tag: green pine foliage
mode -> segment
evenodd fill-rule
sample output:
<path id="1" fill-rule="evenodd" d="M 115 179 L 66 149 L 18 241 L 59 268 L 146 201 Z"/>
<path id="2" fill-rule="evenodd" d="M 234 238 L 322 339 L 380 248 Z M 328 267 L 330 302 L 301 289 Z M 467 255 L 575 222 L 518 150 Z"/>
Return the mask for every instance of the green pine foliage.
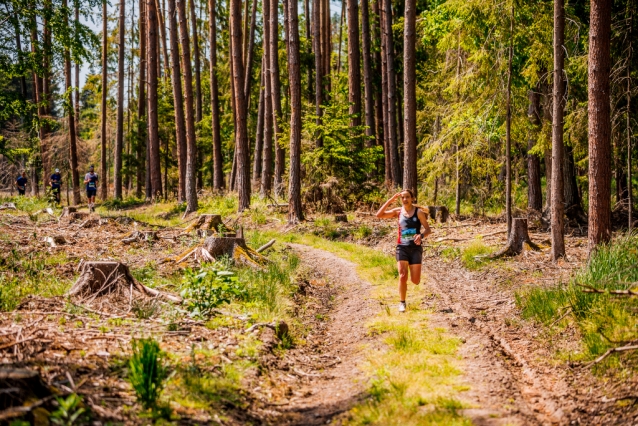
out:
<path id="1" fill-rule="evenodd" d="M 158 342 L 152 338 L 144 338 L 132 340 L 132 348 L 133 352 L 129 362 L 129 373 L 128 378 L 130 383 L 134 390 L 139 403 L 146 409 L 153 409 L 157 407 L 158 401 L 168 374 L 167 368 L 164 363 L 164 354 L 161 350 Z"/>

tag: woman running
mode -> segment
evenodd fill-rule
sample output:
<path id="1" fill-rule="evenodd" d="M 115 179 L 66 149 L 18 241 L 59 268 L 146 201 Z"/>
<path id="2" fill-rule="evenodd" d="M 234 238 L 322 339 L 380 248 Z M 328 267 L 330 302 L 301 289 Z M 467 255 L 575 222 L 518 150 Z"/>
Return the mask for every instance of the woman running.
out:
<path id="1" fill-rule="evenodd" d="M 417 286 L 420 281 L 423 249 L 421 244 L 424 238 L 431 233 L 427 220 L 428 212 L 427 208 L 420 207 L 414 204 L 416 199 L 412 190 L 404 190 L 391 197 L 379 210 L 376 215 L 377 218 L 398 218 L 398 233 L 396 253 L 396 257 L 399 275 L 399 293 L 400 297 L 399 312 L 405 312 L 408 274 L 409 269 L 410 280 Z M 402 207 L 389 209 L 387 208 L 399 198 L 401 199 Z M 421 226 L 425 228 L 421 234 Z"/>

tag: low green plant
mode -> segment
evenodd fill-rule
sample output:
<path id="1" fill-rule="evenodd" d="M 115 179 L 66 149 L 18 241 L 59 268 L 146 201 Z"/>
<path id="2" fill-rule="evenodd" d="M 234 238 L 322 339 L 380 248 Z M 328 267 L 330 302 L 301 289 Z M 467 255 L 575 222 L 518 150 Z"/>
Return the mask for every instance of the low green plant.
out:
<path id="1" fill-rule="evenodd" d="M 82 397 L 74 393 L 72 393 L 65 398 L 59 397 L 55 398 L 59 407 L 51 413 L 50 420 L 52 424 L 59 425 L 70 426 L 74 425 L 85 424 L 88 420 L 88 412 L 83 403 Z"/>
<path id="2" fill-rule="evenodd" d="M 142 320 L 151 318 L 152 316 L 156 314 L 159 308 L 158 304 L 153 300 L 137 300 L 132 303 L 131 309 L 133 313 L 138 319 Z"/>
<path id="3" fill-rule="evenodd" d="M 355 230 L 353 234 L 356 240 L 359 240 L 364 239 L 372 235 L 373 230 L 368 226 L 364 224 L 362 225 L 361 225 Z"/>
<path id="4" fill-rule="evenodd" d="M 486 245 L 481 240 L 474 240 L 462 249 L 461 256 L 461 262 L 467 269 L 474 270 L 479 269 L 486 264 L 489 260 L 488 256 L 493 252 L 493 249 Z"/>
<path id="5" fill-rule="evenodd" d="M 155 409 L 160 395 L 164 386 L 164 382 L 167 377 L 167 369 L 164 364 L 164 359 L 165 355 L 161 350 L 158 342 L 152 338 L 146 338 L 144 339 L 134 339 L 132 342 L 133 353 L 129 361 L 129 370 L 128 379 L 136 394 L 138 402 L 142 405 L 144 409 Z"/>
<path id="6" fill-rule="evenodd" d="M 192 317 L 199 317 L 204 318 L 209 316 L 215 308 L 225 303 L 229 303 L 236 299 L 242 299 L 246 297 L 247 293 L 246 289 L 240 283 L 235 273 L 230 271 L 217 269 L 213 266 L 208 266 L 195 271 L 187 269 L 184 278 L 184 286 L 180 295 L 186 299 L 186 307 Z"/>

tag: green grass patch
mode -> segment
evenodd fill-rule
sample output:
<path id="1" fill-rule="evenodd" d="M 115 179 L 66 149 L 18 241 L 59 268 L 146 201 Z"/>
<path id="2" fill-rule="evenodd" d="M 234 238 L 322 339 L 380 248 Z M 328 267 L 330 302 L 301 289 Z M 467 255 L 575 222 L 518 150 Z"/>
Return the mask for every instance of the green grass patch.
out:
<path id="1" fill-rule="evenodd" d="M 522 316 L 548 325 L 553 324 L 563 317 L 556 325 L 561 326 L 572 320 L 578 328 L 582 337 L 582 353 L 574 353 L 571 359 L 591 360 L 601 355 L 609 349 L 634 340 L 638 338 L 638 299 L 631 297 L 620 297 L 607 294 L 599 294 L 585 293 L 579 284 L 605 291 L 614 290 L 625 290 L 632 287 L 638 279 L 638 236 L 618 238 L 609 245 L 601 247 L 594 253 L 588 264 L 577 273 L 571 281 L 549 288 L 531 288 L 520 292 L 516 295 L 518 304 L 522 311 Z M 620 365 L 618 356 L 612 356 L 600 366 L 604 369 Z M 628 364 L 636 366 L 635 361 Z"/>
<path id="2" fill-rule="evenodd" d="M 493 252 L 493 248 L 489 247 L 479 240 L 474 240 L 467 245 L 462 249 L 460 258 L 462 263 L 467 269 L 476 270 L 487 264 L 490 260 L 487 256 Z"/>

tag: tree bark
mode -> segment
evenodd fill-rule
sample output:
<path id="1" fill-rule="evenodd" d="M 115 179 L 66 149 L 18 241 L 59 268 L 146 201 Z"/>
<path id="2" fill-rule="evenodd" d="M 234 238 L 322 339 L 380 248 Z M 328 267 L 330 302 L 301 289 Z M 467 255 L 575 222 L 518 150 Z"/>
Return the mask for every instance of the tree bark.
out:
<path id="1" fill-rule="evenodd" d="M 146 82 L 146 23 L 146 0 L 139 0 L 139 9 L 140 13 L 139 24 L 139 52 L 140 56 L 138 94 L 138 121 L 137 125 L 138 129 L 136 153 L 137 166 L 136 181 L 136 194 L 138 198 L 142 198 L 142 190 L 144 175 L 146 135 L 146 96 L 145 92 Z"/>
<path id="2" fill-rule="evenodd" d="M 272 187 L 272 171 L 273 157 L 272 134 L 272 127 L 273 123 L 271 94 L 269 74 L 266 67 L 264 67 L 264 122 L 264 136 L 261 177 L 261 187 L 260 194 L 262 198 L 270 195 Z M 264 52 L 265 59 L 265 64 L 267 64 L 269 55 L 267 49 Z M 263 0 L 266 4 L 268 0 Z"/>
<path id="3" fill-rule="evenodd" d="M 565 212 L 565 216 L 583 225 L 587 225 L 587 220 L 581 204 L 581 199 L 578 191 L 576 169 L 573 154 L 573 146 L 570 144 L 564 144 L 563 167 L 564 199 Z"/>
<path id="4" fill-rule="evenodd" d="M 417 162 L 416 119 L 416 80 L 415 59 L 416 37 L 416 0 L 405 0 L 405 6 L 404 29 L 404 138 L 404 168 L 403 189 L 412 189 L 416 195 L 417 189 Z"/>
<path id="5" fill-rule="evenodd" d="M 370 30 L 369 5 L 368 0 L 361 0 L 361 29 L 364 79 L 365 101 L 365 113 L 366 135 L 368 138 L 366 141 L 366 147 L 374 147 L 376 135 L 375 128 L 374 92 L 372 62 L 372 54 Z"/>
<path id="6" fill-rule="evenodd" d="M 182 57 L 181 65 L 184 78 L 184 91 L 185 113 L 187 152 L 186 161 L 186 181 L 185 186 L 187 207 L 185 213 L 191 213 L 196 211 L 198 206 L 196 182 L 197 152 L 193 103 L 192 74 L 190 51 L 190 44 L 187 24 L 185 0 L 178 0 L 177 8 L 179 23 L 180 42 Z"/>
<path id="7" fill-rule="evenodd" d="M 361 75 L 360 58 L 359 33 L 359 17 L 358 4 L 357 0 L 347 0 L 348 48 L 348 57 L 349 107 L 349 114 L 354 117 L 350 117 L 350 127 L 361 126 Z"/>
<path id="8" fill-rule="evenodd" d="M 247 102 L 246 107 L 248 111 L 250 108 L 250 98 L 254 52 L 254 45 L 256 25 L 257 0 L 253 0 L 251 15 L 250 27 L 248 41 L 247 51 L 245 55 L 246 59 L 245 64 L 244 87 L 244 95 Z"/>
<path id="9" fill-rule="evenodd" d="M 148 139 L 148 153 L 150 173 L 151 195 L 152 199 L 159 199 L 163 192 L 161 177 L 160 145 L 158 127 L 159 127 L 158 106 L 158 77 L 159 79 L 157 64 L 159 60 L 157 56 L 157 45 L 158 41 L 157 30 L 157 13 L 155 0 L 147 0 L 147 46 L 148 80 L 148 126 L 149 130 Z"/>
<path id="10" fill-rule="evenodd" d="M 630 114 L 631 112 L 631 79 L 632 39 L 633 11 L 632 9 L 629 21 L 630 30 L 628 39 L 630 40 L 629 45 L 629 56 L 627 60 L 627 86 L 626 97 L 627 101 L 626 124 L 627 146 L 626 144 L 627 154 L 627 190 L 628 212 L 628 230 L 630 234 L 633 226 L 633 201 L 632 178 L 632 153 L 631 130 Z"/>
<path id="11" fill-rule="evenodd" d="M 195 9 L 195 0 L 189 0 L 190 9 L 191 30 L 193 45 L 193 56 L 195 71 L 195 123 L 199 123 L 202 119 L 202 103 L 201 80 L 201 76 L 200 72 L 201 68 L 200 61 L 200 52 L 198 35 L 197 24 L 197 19 Z"/>
<path id="12" fill-rule="evenodd" d="M 611 133 L 610 110 L 610 71 L 611 67 L 610 48 L 611 20 L 611 0 L 591 0 L 590 17 L 588 75 L 589 79 L 588 90 L 589 172 L 589 220 L 588 239 L 590 256 L 599 244 L 605 243 L 611 240 L 611 149 L 610 139 Z"/>
<path id="13" fill-rule="evenodd" d="M 102 39 L 102 85 L 101 108 L 101 162 L 100 173 L 101 177 L 100 186 L 100 196 L 105 201 L 108 195 L 107 184 L 108 180 L 107 175 L 107 152 L 106 148 L 107 138 L 107 105 L 108 83 L 107 77 L 108 73 L 107 60 L 108 62 L 108 46 L 107 42 L 108 28 L 107 1 L 103 0 L 102 5 L 103 30 Z"/>
<path id="14" fill-rule="evenodd" d="M 272 110 L 274 129 L 275 161 L 274 192 L 277 196 L 281 196 L 283 191 L 282 184 L 282 179 L 285 165 L 284 163 L 285 159 L 283 149 L 279 144 L 280 132 L 280 123 L 282 118 L 281 111 L 281 99 L 280 78 L 278 58 L 278 0 L 270 0 L 270 12 L 269 17 L 270 35 L 269 39 L 270 49 L 270 72 L 272 103 Z"/>
<path id="15" fill-rule="evenodd" d="M 536 144 L 537 136 L 541 126 L 541 116 L 540 93 L 536 90 L 531 90 L 528 92 L 529 104 L 528 114 L 533 130 L 528 140 L 527 166 L 528 178 L 528 208 L 538 212 L 542 212 L 542 197 L 541 176 L 540 159 L 537 155 L 529 153 Z"/>
<path id="16" fill-rule="evenodd" d="M 386 68 L 387 96 L 387 112 L 388 148 L 390 152 L 390 160 L 392 172 L 392 183 L 395 188 L 402 184 L 402 170 L 400 164 L 398 152 L 396 106 L 397 102 L 396 89 L 396 78 L 394 68 L 394 47 L 392 31 L 392 9 L 390 0 L 383 0 L 384 8 L 383 12 L 384 16 L 384 24 L 383 28 L 385 41 Z"/>
<path id="17" fill-rule="evenodd" d="M 342 68 L 341 65 L 342 48 L 343 30 L 343 21 L 346 14 L 346 0 L 341 0 L 341 10 L 339 30 L 338 54 L 337 68 L 337 72 L 341 73 Z"/>
<path id="18" fill-rule="evenodd" d="M 381 48 L 379 55 L 381 59 L 380 67 L 381 69 L 381 78 L 382 82 L 381 87 L 382 120 L 383 128 L 384 165 L 385 167 L 385 183 L 386 187 L 391 187 L 393 180 L 393 169 L 391 161 L 390 143 L 389 136 L 388 103 L 388 90 L 387 79 L 388 81 L 387 66 L 387 48 L 385 34 L 385 16 L 384 12 L 385 8 L 384 3 L 385 0 L 376 0 L 377 10 L 377 15 L 379 20 Z M 379 9 L 379 2 L 381 5 Z"/>
<path id="19" fill-rule="evenodd" d="M 168 53 L 166 30 L 164 14 L 160 6 L 159 0 L 156 0 L 156 6 L 158 21 L 160 32 L 160 37 L 164 67 L 164 78 L 168 75 L 170 69 Z M 158 76 L 160 75 L 158 72 Z"/>
<path id="20" fill-rule="evenodd" d="M 310 54 L 307 55 L 307 67 L 308 77 L 307 81 L 308 85 L 308 102 L 312 102 L 313 96 L 313 81 L 312 74 L 313 60 L 311 56 L 313 49 L 313 38 L 311 32 L 311 26 L 310 24 L 312 19 L 309 4 L 309 0 L 304 0 L 305 28 L 306 38 L 310 47 Z"/>
<path id="21" fill-rule="evenodd" d="M 72 95 L 69 95 L 69 106 L 67 111 L 69 119 L 69 131 L 70 153 L 70 163 L 72 175 L 73 191 L 73 204 L 77 205 L 81 203 L 80 194 L 80 182 L 78 166 L 77 145 L 77 139 Z M 68 48 L 65 48 L 64 53 L 64 61 L 65 87 L 68 92 L 72 86 L 71 79 L 71 66 L 70 53 Z M 68 27 L 69 23 L 67 14 L 64 17 L 64 25 Z M 63 0 L 63 7 L 67 8 L 67 1 Z"/>
<path id="22" fill-rule="evenodd" d="M 244 94 L 244 70 L 242 52 L 241 21 L 241 0 L 231 0 L 230 5 L 230 29 L 232 41 L 232 76 L 234 84 L 233 95 L 235 99 L 235 132 L 237 168 L 237 186 L 239 198 L 238 212 L 245 211 L 250 205 L 250 187 L 249 148 L 246 117 L 247 116 L 246 101 Z"/>
<path id="23" fill-rule="evenodd" d="M 288 219 L 288 223 L 294 223 L 303 220 L 303 214 L 301 200 L 301 142 L 302 120 L 301 82 L 300 43 L 299 38 L 297 0 L 288 0 L 288 5 L 289 21 L 288 25 L 289 49 L 288 67 L 289 75 L 291 111 L 290 132 L 290 156 L 289 189 L 288 194 L 289 198 Z"/>
<path id="24" fill-rule="evenodd" d="M 506 213 L 508 237 L 511 231 L 512 221 L 512 205 L 511 182 L 512 177 L 511 166 L 511 90 L 512 72 L 513 50 L 513 46 L 514 10 L 514 5 L 512 4 L 510 23 L 510 40 L 508 66 L 507 98 L 506 133 Z"/>
<path id="25" fill-rule="evenodd" d="M 178 186 L 178 203 L 184 202 L 186 198 L 186 176 L 187 148 L 185 122 L 183 104 L 182 102 L 183 98 L 182 83 L 180 69 L 179 49 L 178 32 L 176 16 L 176 0 L 168 0 L 168 11 L 171 51 L 171 56 L 172 78 L 171 78 L 175 119 L 178 172 L 179 179 Z"/>
<path id="26" fill-rule="evenodd" d="M 125 51 L 125 0 L 120 0 L 119 21 L 119 35 L 118 58 L 118 83 L 117 126 L 114 162 L 114 196 L 117 200 L 122 199 L 122 159 L 124 128 L 124 93 L 125 77 L 124 73 Z"/>
<path id="27" fill-rule="evenodd" d="M 313 0 L 314 13 L 313 14 L 313 43 L 315 59 L 315 72 L 316 76 L 315 89 L 315 103 L 316 125 L 320 126 L 322 122 L 323 108 L 322 110 L 323 96 L 323 74 L 321 36 L 321 16 L 320 5 L 322 0 Z M 320 135 L 316 135 L 315 145 L 318 148 L 323 146 L 323 139 Z"/>
<path id="28" fill-rule="evenodd" d="M 210 16 L 209 21 L 210 55 L 210 80 L 211 104 L 213 155 L 213 188 L 218 191 L 224 187 L 223 164 L 220 128 L 219 93 L 217 75 L 217 45 L 216 0 L 209 0 L 209 12 Z"/>
<path id="29" fill-rule="evenodd" d="M 253 160 L 253 169 L 252 173 L 253 187 L 254 190 L 259 190 L 261 179 L 262 156 L 263 146 L 264 122 L 264 90 L 265 92 L 264 83 L 265 83 L 264 76 L 264 72 L 265 64 L 264 57 L 262 54 L 262 60 L 260 76 L 259 99 L 258 105 L 256 133 Z"/>

